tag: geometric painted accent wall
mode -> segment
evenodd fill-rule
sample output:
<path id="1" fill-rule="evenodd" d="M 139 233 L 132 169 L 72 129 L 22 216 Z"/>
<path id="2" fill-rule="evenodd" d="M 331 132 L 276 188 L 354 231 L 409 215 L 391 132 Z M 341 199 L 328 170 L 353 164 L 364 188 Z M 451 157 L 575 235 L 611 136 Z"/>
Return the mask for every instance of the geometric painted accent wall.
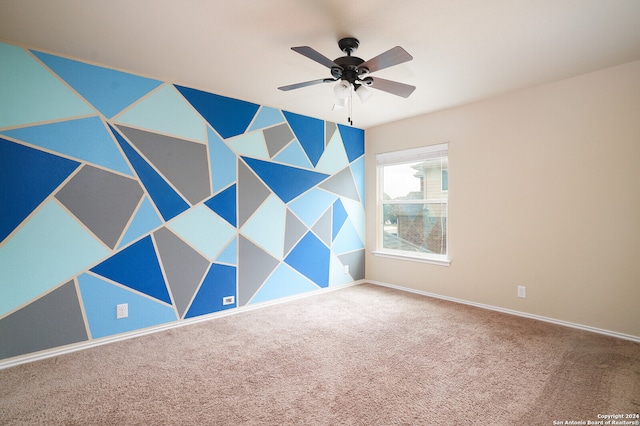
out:
<path id="1" fill-rule="evenodd" d="M 0 359 L 28 354 L 299 294 L 364 279 L 364 134 L 362 130 L 37 51 L 0 43 L 0 180 Z M 128 303 L 130 317 L 116 320 L 116 304 Z M 234 303 L 222 304 L 231 295 Z"/>

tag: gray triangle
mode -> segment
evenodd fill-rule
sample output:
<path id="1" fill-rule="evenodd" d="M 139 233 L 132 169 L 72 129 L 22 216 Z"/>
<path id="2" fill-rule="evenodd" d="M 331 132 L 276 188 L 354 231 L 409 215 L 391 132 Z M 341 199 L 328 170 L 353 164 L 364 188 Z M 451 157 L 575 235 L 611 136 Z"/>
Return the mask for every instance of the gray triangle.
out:
<path id="1" fill-rule="evenodd" d="M 331 209 L 327 209 L 327 210 L 317 221 L 312 228 L 312 231 L 328 246 L 326 247 L 331 247 L 332 229 L 331 231 L 332 218 Z"/>
<path id="2" fill-rule="evenodd" d="M 158 251 L 176 307 L 181 318 L 185 313 L 209 265 L 208 260 L 203 257 L 172 232 L 166 228 L 162 228 L 154 233 Z"/>
<path id="3" fill-rule="evenodd" d="M 326 121 L 325 124 L 325 146 L 327 146 L 332 138 L 334 134 L 337 129 L 337 127 L 336 123 Z"/>
<path id="4" fill-rule="evenodd" d="M 285 228 L 284 250 L 285 256 L 292 249 L 308 230 L 307 226 L 301 221 L 287 208 Z"/>
<path id="5" fill-rule="evenodd" d="M 205 145 L 181 139 L 118 125 L 118 129 L 128 138 L 175 188 L 193 205 L 203 200 L 211 195 L 208 155 Z"/>
<path id="6" fill-rule="evenodd" d="M 339 259 L 343 265 L 349 265 L 349 273 L 354 280 L 360 280 L 365 278 L 365 250 L 361 249 L 356 251 L 343 254 L 338 256 Z"/>
<path id="7" fill-rule="evenodd" d="M 110 248 L 114 248 L 135 210 L 143 194 L 143 190 L 138 181 L 90 166 L 84 166 L 55 196 L 61 203 Z"/>
<path id="8" fill-rule="evenodd" d="M 319 187 L 330 192 L 361 202 L 350 167 L 347 167 L 335 175 L 323 182 Z"/>
<path id="9" fill-rule="evenodd" d="M 253 296 L 272 272 L 279 264 L 278 260 L 255 245 L 250 241 L 241 235 L 239 240 L 238 285 L 238 305 L 242 306 L 248 303 Z"/>
<path id="10" fill-rule="evenodd" d="M 72 280 L 17 311 L 0 320 L 0 359 L 6 358 L 88 340 L 88 338 L 76 288 Z"/>
<path id="11" fill-rule="evenodd" d="M 269 189 L 251 170 L 243 161 L 238 161 L 238 188 L 237 192 L 238 196 L 238 228 L 242 227 L 245 223 L 271 193 Z"/>
<path id="12" fill-rule="evenodd" d="M 282 124 L 277 126 L 266 129 L 263 132 L 265 140 L 270 157 L 272 157 L 280 151 L 290 142 L 295 138 L 293 133 L 287 124 Z"/>

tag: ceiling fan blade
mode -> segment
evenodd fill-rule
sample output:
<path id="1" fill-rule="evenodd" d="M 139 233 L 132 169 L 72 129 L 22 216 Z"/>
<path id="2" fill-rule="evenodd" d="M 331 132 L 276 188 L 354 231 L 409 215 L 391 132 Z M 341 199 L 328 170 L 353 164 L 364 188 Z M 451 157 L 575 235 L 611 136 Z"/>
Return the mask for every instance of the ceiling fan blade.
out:
<path id="1" fill-rule="evenodd" d="M 312 48 L 308 46 L 300 46 L 296 47 L 292 47 L 291 49 L 329 68 L 331 68 L 338 65 L 328 58 L 323 55 Z"/>
<path id="2" fill-rule="evenodd" d="M 371 73 L 379 70 L 403 63 L 411 60 L 414 58 L 400 46 L 397 46 L 359 65 L 358 68 L 367 68 Z"/>
<path id="3" fill-rule="evenodd" d="M 324 83 L 332 82 L 336 81 L 336 80 L 328 78 L 323 78 L 325 79 L 320 79 L 304 82 L 294 84 L 280 87 L 278 87 L 279 90 L 286 91 L 314 85 Z"/>
<path id="4" fill-rule="evenodd" d="M 406 98 L 410 96 L 413 92 L 415 90 L 415 86 L 410 85 L 380 78 L 376 77 L 372 77 L 372 83 L 370 87 L 393 94 L 399 96 Z"/>

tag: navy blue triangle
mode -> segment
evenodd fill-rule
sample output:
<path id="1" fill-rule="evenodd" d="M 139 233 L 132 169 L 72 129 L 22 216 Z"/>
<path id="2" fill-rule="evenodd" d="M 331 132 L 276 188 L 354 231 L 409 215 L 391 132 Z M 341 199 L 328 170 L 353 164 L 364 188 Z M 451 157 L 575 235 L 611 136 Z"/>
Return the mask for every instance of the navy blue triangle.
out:
<path id="1" fill-rule="evenodd" d="M 125 153 L 148 192 L 151 198 L 163 217 L 165 221 L 169 220 L 188 209 L 189 205 L 138 153 L 134 150 L 114 128 L 109 125 L 112 132 Z"/>
<path id="2" fill-rule="evenodd" d="M 185 317 L 189 318 L 215 312 L 237 307 L 235 300 L 237 299 L 236 290 L 236 267 L 224 265 L 214 263 L 207 274 Z M 234 303 L 223 305 L 223 298 L 234 296 Z"/>
<path id="3" fill-rule="evenodd" d="M 348 215 L 341 200 L 337 199 L 333 205 L 332 220 L 332 241 L 335 239 L 339 231 L 346 220 Z"/>
<path id="4" fill-rule="evenodd" d="M 236 186 L 235 184 L 209 199 L 204 204 L 233 226 L 236 227 L 237 222 L 236 207 Z"/>
<path id="5" fill-rule="evenodd" d="M 312 232 L 308 232 L 294 248 L 285 259 L 286 263 L 304 275 L 318 285 L 323 288 L 328 286 L 330 258 L 330 251 Z"/>
<path id="6" fill-rule="evenodd" d="M 222 96 L 186 87 L 174 85 L 180 92 L 212 127 L 217 131 L 219 135 L 226 139 L 244 133 L 253 119 L 259 108 L 259 105 L 248 102 Z"/>
<path id="7" fill-rule="evenodd" d="M 163 277 L 151 237 L 148 236 L 119 252 L 91 269 L 91 271 L 131 288 L 165 302 L 171 304 L 171 300 Z"/>
<path id="8" fill-rule="evenodd" d="M 329 177 L 329 175 L 275 163 L 244 157 L 242 158 L 264 182 L 285 204 Z"/>
<path id="9" fill-rule="evenodd" d="M 346 151 L 349 162 L 351 162 L 363 155 L 365 151 L 364 144 L 364 130 L 343 125 L 338 124 L 338 128 Z"/>
<path id="10" fill-rule="evenodd" d="M 3 160 L 3 165 L 0 169 L 0 241 L 4 240 L 14 229 L 78 167 L 80 163 L 51 154 L 14 143 L 0 138 L 0 156 Z"/>
<path id="11" fill-rule="evenodd" d="M 324 151 L 325 146 L 324 139 L 324 121 L 318 119 L 284 111 L 283 113 L 294 133 L 314 167 L 316 166 Z"/>

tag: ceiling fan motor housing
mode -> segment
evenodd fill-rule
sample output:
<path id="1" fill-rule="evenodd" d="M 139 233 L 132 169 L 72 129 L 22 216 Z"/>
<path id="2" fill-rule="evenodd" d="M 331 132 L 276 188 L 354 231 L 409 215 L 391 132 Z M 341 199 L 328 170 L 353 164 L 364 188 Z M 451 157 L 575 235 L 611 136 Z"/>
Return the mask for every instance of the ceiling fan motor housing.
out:
<path id="1" fill-rule="evenodd" d="M 352 56 L 344 56 L 334 60 L 334 63 L 339 67 L 332 67 L 331 72 L 334 77 L 349 81 L 349 82 L 353 83 L 358 80 L 358 76 L 362 74 L 358 71 L 358 66 L 364 62 L 364 60 L 360 58 Z"/>

